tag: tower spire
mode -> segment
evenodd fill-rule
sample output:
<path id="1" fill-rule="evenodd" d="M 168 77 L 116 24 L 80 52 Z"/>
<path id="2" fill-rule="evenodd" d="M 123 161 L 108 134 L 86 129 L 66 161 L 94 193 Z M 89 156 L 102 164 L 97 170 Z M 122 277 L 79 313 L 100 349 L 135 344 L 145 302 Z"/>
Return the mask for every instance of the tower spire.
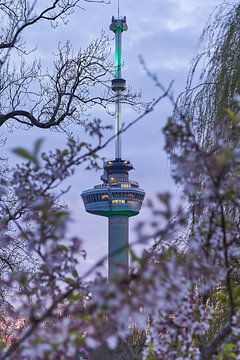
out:
<path id="1" fill-rule="evenodd" d="M 120 1 L 118 0 L 118 20 L 120 17 Z"/>
<path id="2" fill-rule="evenodd" d="M 110 29 L 115 33 L 115 77 L 112 81 L 112 89 L 116 94 L 116 99 L 115 103 L 116 111 L 115 132 L 116 136 L 115 147 L 115 159 L 121 159 L 122 155 L 121 142 L 121 135 L 120 133 L 122 129 L 121 108 L 121 93 L 125 90 L 125 86 L 126 82 L 122 77 L 122 32 L 128 30 L 126 21 L 126 17 L 120 18 L 119 1 L 118 2 L 118 16 L 117 20 L 113 15 Z"/>

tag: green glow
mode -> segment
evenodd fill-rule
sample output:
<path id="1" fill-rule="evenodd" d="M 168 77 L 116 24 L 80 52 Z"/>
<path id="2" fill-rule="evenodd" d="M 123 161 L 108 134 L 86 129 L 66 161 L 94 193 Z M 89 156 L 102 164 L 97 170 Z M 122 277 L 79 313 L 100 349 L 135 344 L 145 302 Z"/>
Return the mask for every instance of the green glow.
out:
<path id="1" fill-rule="evenodd" d="M 121 65 L 121 61 L 119 49 L 117 47 L 115 55 L 115 77 L 118 78 L 119 76 L 120 69 Z"/>
<path id="2" fill-rule="evenodd" d="M 86 211 L 92 214 L 99 215 L 97 216 L 101 215 L 100 216 L 108 217 L 116 215 L 117 217 L 117 215 L 121 215 L 130 217 L 138 215 L 138 212 L 130 211 L 131 210 L 127 211 L 126 211 L 122 210 L 124 211 L 95 211 L 97 212 L 91 211 Z"/>
<path id="3" fill-rule="evenodd" d="M 121 31 L 117 31 L 116 37 L 116 41 L 115 58 L 115 77 L 118 78 L 120 77 L 121 73 L 121 60 L 122 62 L 121 55 Z"/>
<path id="4" fill-rule="evenodd" d="M 120 31 L 125 31 L 126 29 L 126 27 L 122 24 L 118 24 L 120 25 L 115 25 L 112 29 L 113 32 Z"/>

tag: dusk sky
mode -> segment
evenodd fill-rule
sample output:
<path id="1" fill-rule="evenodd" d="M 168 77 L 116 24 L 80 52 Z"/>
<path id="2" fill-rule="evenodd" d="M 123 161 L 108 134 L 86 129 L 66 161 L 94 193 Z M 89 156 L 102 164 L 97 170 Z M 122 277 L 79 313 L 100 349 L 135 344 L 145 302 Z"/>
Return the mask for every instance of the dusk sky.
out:
<path id="1" fill-rule="evenodd" d="M 123 34 L 123 57 L 124 63 L 123 76 L 131 87 L 136 90 L 142 89 L 142 100 L 148 101 L 160 95 L 159 91 L 144 71 L 139 61 L 139 54 L 143 57 L 149 69 L 157 75 L 162 84 L 166 86 L 174 79 L 173 87 L 175 98 L 185 88 L 186 80 L 191 60 L 197 53 L 200 34 L 210 14 L 216 6 L 223 2 L 219 0 L 121 0 L 120 5 L 120 15 L 126 15 L 129 30 Z M 170 165 L 164 150 L 164 140 L 161 131 L 172 109 L 168 101 L 164 99 L 152 113 L 143 119 L 128 131 L 123 137 L 123 156 L 131 160 L 135 168 L 130 174 L 132 179 L 138 181 L 149 197 L 153 197 L 157 192 L 170 191 L 176 196 L 177 190 L 170 176 Z M 40 25 L 27 32 L 25 38 L 27 42 L 33 46 L 38 43 L 37 51 L 29 56 L 43 57 L 43 65 L 50 66 L 52 55 L 59 41 L 70 40 L 76 50 L 80 47 L 86 47 L 91 40 L 97 37 L 104 31 L 114 37 L 108 30 L 112 15 L 117 15 L 117 0 L 112 0 L 111 5 L 82 3 L 86 10 L 79 9 L 70 17 L 67 25 L 60 24 L 56 29 L 52 29 L 47 25 Z M 100 183 L 101 172 L 87 172 L 80 166 L 74 176 L 64 186 L 71 185 L 71 189 L 64 199 L 72 212 L 74 221 L 71 225 L 70 234 L 76 234 L 84 240 L 84 245 L 88 255 L 84 268 L 92 264 L 103 255 L 107 253 L 107 219 L 85 213 L 82 201 L 80 197 L 81 192 Z M 45 137 L 44 145 L 46 149 L 63 148 L 66 141 L 66 135 L 55 131 L 35 129 L 26 130 L 14 129 L 11 133 L 5 128 L 1 128 L 1 134 L 8 137 L 6 147 L 9 156 L 13 158 L 10 150 L 17 146 L 27 146 L 31 148 L 36 138 Z M 140 215 L 130 220 L 130 241 L 135 238 L 133 229 L 137 222 L 143 220 L 148 216 L 144 207 Z M 123 114 L 123 122 L 128 123 L 139 115 L 130 108 L 124 105 Z M 111 159 L 114 155 L 114 142 L 100 154 Z M 113 123 L 113 119 L 108 115 L 96 110 L 93 115 L 101 117 L 107 123 Z M 81 139 L 82 127 L 75 125 L 70 129 L 77 138 Z M 112 61 L 114 57 L 114 41 L 112 41 Z M 39 3 L 49 3 L 45 0 Z"/>

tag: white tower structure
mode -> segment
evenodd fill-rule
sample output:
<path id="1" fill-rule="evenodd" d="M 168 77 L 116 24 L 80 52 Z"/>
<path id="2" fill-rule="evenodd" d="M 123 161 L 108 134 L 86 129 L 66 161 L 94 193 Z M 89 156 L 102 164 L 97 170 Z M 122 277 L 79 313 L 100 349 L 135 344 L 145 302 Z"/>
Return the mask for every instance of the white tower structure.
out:
<path id="1" fill-rule="evenodd" d="M 139 214 L 145 194 L 143 190 L 139 188 L 139 184 L 135 181 L 129 179 L 129 172 L 133 167 L 130 161 L 122 158 L 121 135 L 122 128 L 121 109 L 121 95 L 126 86 L 126 82 L 122 77 L 122 33 L 128 29 L 126 21 L 126 17 L 120 17 L 118 14 L 118 18 L 113 17 L 109 28 L 115 33 L 115 77 L 112 81 L 112 89 L 116 95 L 116 108 L 115 131 L 116 138 L 115 143 L 115 158 L 105 162 L 103 175 L 101 176 L 102 184 L 96 186 L 92 189 L 84 191 L 81 195 L 87 212 L 98 215 L 108 217 L 108 277 L 110 281 L 119 276 L 128 276 L 129 268 L 128 250 L 129 248 L 129 218 Z"/>

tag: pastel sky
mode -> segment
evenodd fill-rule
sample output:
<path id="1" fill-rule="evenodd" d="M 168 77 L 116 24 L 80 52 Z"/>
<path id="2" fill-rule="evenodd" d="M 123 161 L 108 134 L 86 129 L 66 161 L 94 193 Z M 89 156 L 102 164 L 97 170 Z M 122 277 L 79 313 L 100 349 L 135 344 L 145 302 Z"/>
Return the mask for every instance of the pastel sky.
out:
<path id="1" fill-rule="evenodd" d="M 129 28 L 128 32 L 124 33 L 123 43 L 124 77 L 129 85 L 137 90 L 141 88 L 144 100 L 150 100 L 160 95 L 159 91 L 145 73 L 139 61 L 139 54 L 143 57 L 149 69 L 154 72 L 166 87 L 174 79 L 173 89 L 175 97 L 184 89 L 191 60 L 197 53 L 199 37 L 208 17 L 215 7 L 223 2 L 219 0 L 121 0 L 121 15 L 126 15 Z M 131 178 L 138 181 L 149 197 L 153 197 L 157 192 L 170 191 L 176 195 L 178 191 L 170 177 L 170 165 L 167 157 L 163 149 L 164 141 L 161 131 L 172 109 L 168 101 L 164 99 L 154 111 L 126 133 L 123 138 L 124 156 L 131 160 L 136 170 L 131 174 Z M 107 34 L 112 14 L 117 14 L 117 0 L 112 0 L 110 5 L 82 3 L 86 10 L 79 9 L 70 17 L 67 25 L 60 24 L 56 29 L 52 29 L 48 26 L 37 26 L 26 34 L 25 38 L 28 43 L 33 45 L 38 44 L 37 55 L 43 57 L 43 63 L 49 65 L 52 58 L 52 53 L 57 47 L 58 41 L 70 40 L 75 49 L 87 46 L 90 41 L 100 35 L 103 29 Z M 71 189 L 64 199 L 72 212 L 73 222 L 70 229 L 70 233 L 79 235 L 84 241 L 84 246 L 88 254 L 87 260 L 83 266 L 84 270 L 107 252 L 107 219 L 85 213 L 80 196 L 82 191 L 99 183 L 101 172 L 85 172 L 80 166 L 73 177 L 64 186 L 71 185 Z M 64 147 L 66 135 L 55 131 L 46 131 L 35 129 L 27 131 L 15 128 L 11 133 L 5 128 L 1 128 L 1 134 L 8 136 L 6 148 L 11 161 L 16 161 L 10 151 L 13 147 L 29 145 L 30 149 L 36 138 L 45 137 L 45 148 L 51 149 Z M 130 235 L 132 241 L 135 237 L 134 227 L 138 221 L 146 219 L 147 211 L 143 208 L 142 214 L 130 220 Z M 126 123 L 134 119 L 137 115 L 131 108 L 124 107 L 123 116 Z M 101 154 L 108 158 L 112 158 L 114 153 L 114 146 L 112 142 Z M 82 135 L 82 128 L 72 125 L 71 130 L 80 140 Z M 96 116 L 100 116 L 109 123 L 113 121 L 108 115 L 96 112 Z M 41 4 L 48 3 L 48 0 L 43 0 Z M 114 42 L 112 42 L 112 52 L 114 49 Z"/>

